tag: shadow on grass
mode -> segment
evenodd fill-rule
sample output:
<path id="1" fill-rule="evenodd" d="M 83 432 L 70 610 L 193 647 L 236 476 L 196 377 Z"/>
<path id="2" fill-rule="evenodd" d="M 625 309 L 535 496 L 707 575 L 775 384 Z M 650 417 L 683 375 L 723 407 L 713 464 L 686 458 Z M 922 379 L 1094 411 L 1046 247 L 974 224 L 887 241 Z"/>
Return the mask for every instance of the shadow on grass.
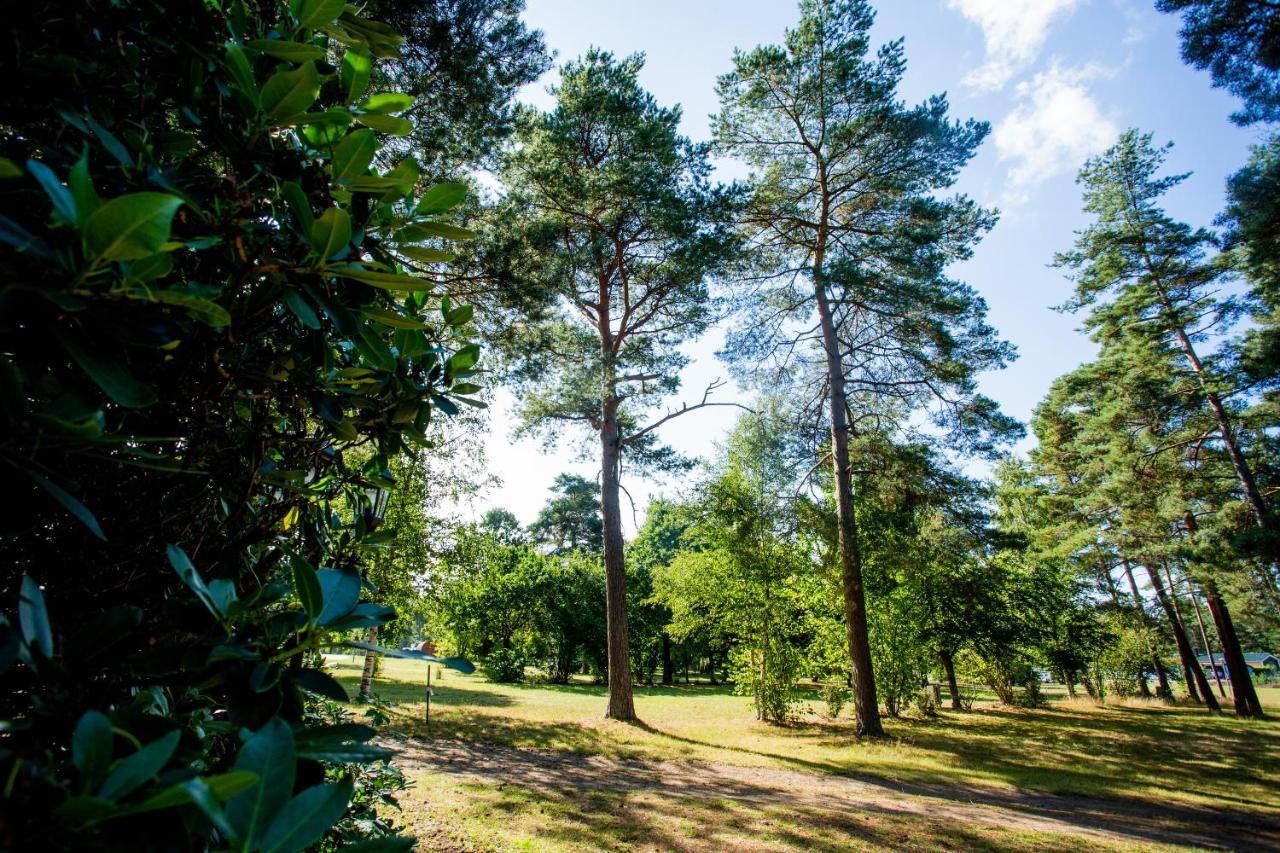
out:
<path id="1" fill-rule="evenodd" d="M 555 814 L 537 832 L 552 836 L 585 826 L 619 842 L 628 841 L 627 821 L 650 836 L 678 830 L 682 812 L 718 813 L 719 820 L 694 822 L 713 837 L 725 814 L 736 816 L 722 828 L 741 834 L 743 815 L 772 814 L 778 822 L 751 829 L 751 833 L 788 834 L 798 846 L 825 849 L 823 829 L 840 828 L 838 843 L 849 844 L 845 831 L 871 831 L 870 842 L 899 847 L 907 837 L 877 837 L 883 823 L 929 836 L 928 847 L 982 847 L 1001 831 L 1074 836 L 1102 840 L 1256 849 L 1280 844 L 1280 824 L 1224 814 L 1216 809 L 1036 794 L 948 784 L 901 784 L 872 779 L 851 780 L 786 771 L 681 762 L 646 762 L 561 752 L 538 752 L 459 741 L 438 741 L 424 748 L 409 747 L 402 766 L 460 778 L 480 780 L 479 792 L 506 792 L 513 787 Z M 601 810 L 583 804 L 593 799 L 608 801 L 612 829 L 591 824 Z M 617 818 L 636 797 L 646 801 L 642 810 Z M 735 846 L 726 838 L 721 847 Z"/>

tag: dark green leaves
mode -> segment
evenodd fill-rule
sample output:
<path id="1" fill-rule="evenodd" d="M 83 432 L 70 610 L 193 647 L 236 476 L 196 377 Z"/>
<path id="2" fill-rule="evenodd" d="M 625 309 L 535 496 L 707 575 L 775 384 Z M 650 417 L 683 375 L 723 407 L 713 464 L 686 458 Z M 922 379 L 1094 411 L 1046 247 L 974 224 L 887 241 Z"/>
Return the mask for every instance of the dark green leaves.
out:
<path id="1" fill-rule="evenodd" d="M 118 800 L 144 784 L 160 772 L 176 749 L 180 736 L 179 731 L 174 731 L 145 746 L 121 761 L 107 778 L 96 795 L 108 800 Z"/>
<path id="2" fill-rule="evenodd" d="M 429 290 L 433 287 L 432 283 L 426 280 L 393 273 L 389 273 L 353 266 L 332 267 L 331 272 L 337 275 L 387 290 L 400 291 L 412 291 Z"/>
<path id="3" fill-rule="evenodd" d="M 360 585 L 360 577 L 353 572 L 330 569 L 323 569 L 316 573 L 323 596 L 323 606 L 316 620 L 320 625 L 326 625 L 344 616 L 352 610 L 359 601 Z"/>
<path id="4" fill-rule="evenodd" d="M 257 39 L 246 42 L 246 47 L 286 61 L 301 63 L 322 59 L 325 54 L 324 50 L 316 45 L 275 39 Z"/>
<path id="5" fill-rule="evenodd" d="M 232 798 L 226 805 L 226 815 L 237 836 L 250 848 L 254 847 L 291 795 L 294 786 L 296 758 L 293 733 L 288 724 L 278 718 L 273 718 L 253 735 L 242 748 L 235 762 L 235 770 L 256 774 L 259 780 L 257 784 Z"/>
<path id="6" fill-rule="evenodd" d="M 72 761 L 82 777 L 83 790 L 96 790 L 105 777 L 113 756 L 114 733 L 110 721 L 98 711 L 91 711 L 83 715 L 77 725 L 72 738 Z"/>
<path id="7" fill-rule="evenodd" d="M 322 784 L 306 789 L 286 804 L 261 839 L 261 849 L 269 853 L 289 853 L 302 850 L 320 838 L 328 828 L 342 816 L 353 791 L 353 784 L 350 778 L 336 784 Z"/>
<path id="8" fill-rule="evenodd" d="M 317 573 L 311 565 L 301 558 L 295 558 L 293 562 L 294 584 L 295 592 L 309 618 L 313 620 L 320 615 L 323 605 L 323 592 L 317 577 Z"/>
<path id="9" fill-rule="evenodd" d="M 136 379 L 118 359 L 103 352 L 71 332 L 57 330 L 56 337 L 72 358 L 111 399 L 120 405 L 130 408 L 142 408 L 154 404 L 157 398 L 153 390 Z"/>
<path id="10" fill-rule="evenodd" d="M 65 222 L 72 223 L 77 222 L 76 207 L 71 194 L 61 183 L 51 169 L 39 161 L 30 160 L 26 163 L 28 171 L 35 177 L 53 204 L 54 209 Z"/>
<path id="11" fill-rule="evenodd" d="M 29 649 L 36 651 L 46 659 L 52 658 L 53 654 L 52 634 L 43 594 L 38 584 L 28 575 L 24 574 L 21 583 L 19 606 L 19 622 L 25 643 Z"/>
<path id="12" fill-rule="evenodd" d="M 221 619 L 226 617 L 228 608 L 234 599 L 234 588 L 225 581 L 215 581 L 206 585 L 200 574 L 182 549 L 170 543 L 167 547 L 168 560 L 179 576 L 209 610 L 212 614 Z"/>
<path id="13" fill-rule="evenodd" d="M 106 537 L 93 513 L 80 501 L 64 489 L 36 472 L 28 470 L 27 474 L 51 496 L 70 512 L 96 536 L 105 541 Z"/>
<path id="14" fill-rule="evenodd" d="M 90 260 L 136 260 L 159 252 L 169 240 L 171 223 L 182 201 L 174 195 L 152 192 L 139 192 L 119 197 L 108 201 L 88 218 L 83 232 Z"/>

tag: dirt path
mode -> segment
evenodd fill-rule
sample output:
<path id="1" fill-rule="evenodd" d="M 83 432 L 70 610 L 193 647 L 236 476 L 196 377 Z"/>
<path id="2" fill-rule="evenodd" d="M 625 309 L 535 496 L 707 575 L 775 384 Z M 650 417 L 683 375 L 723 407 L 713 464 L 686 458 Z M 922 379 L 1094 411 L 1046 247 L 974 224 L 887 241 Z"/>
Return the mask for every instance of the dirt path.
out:
<path id="1" fill-rule="evenodd" d="M 1114 843 L 1152 843 L 1215 849 L 1280 850 L 1280 822 L 1233 810 L 1128 800 L 1086 798 L 969 785 L 904 783 L 873 778 L 815 774 L 787 769 L 670 761 L 660 762 L 505 747 L 446 740 L 425 745 L 406 740 L 391 744 L 401 752 L 395 762 L 408 773 L 427 770 L 501 784 L 508 783 L 546 792 L 585 791 L 638 791 L 678 797 L 732 800 L 758 804 L 799 806 L 846 812 L 876 812 L 1021 830 L 1060 833 Z"/>

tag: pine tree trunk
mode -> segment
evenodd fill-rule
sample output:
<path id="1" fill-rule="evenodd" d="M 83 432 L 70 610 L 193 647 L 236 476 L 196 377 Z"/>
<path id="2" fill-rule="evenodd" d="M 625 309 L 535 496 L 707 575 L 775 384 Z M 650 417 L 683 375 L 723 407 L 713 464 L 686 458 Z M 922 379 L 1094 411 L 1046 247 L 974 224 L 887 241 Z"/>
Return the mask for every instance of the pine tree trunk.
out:
<path id="1" fill-rule="evenodd" d="M 1262 718 L 1264 715 L 1252 681 L 1250 672 L 1243 655 L 1226 602 L 1221 597 L 1212 579 L 1206 579 L 1202 586 L 1211 615 L 1217 629 L 1227 670 L 1231 680 L 1234 706 L 1238 716 L 1248 718 Z"/>
<path id="2" fill-rule="evenodd" d="M 949 651 L 942 651 L 939 656 L 941 660 L 947 680 L 952 710 L 962 710 L 962 705 L 954 665 L 954 655 Z"/>
<path id="3" fill-rule="evenodd" d="M 623 537 L 620 498 L 620 463 L 621 435 L 618 414 L 619 401 L 613 394 L 606 394 L 602 412 L 601 444 L 602 450 L 602 474 L 601 497 L 606 585 L 608 684 L 609 691 L 607 717 L 624 721 L 635 720 L 630 662 Z"/>
<path id="4" fill-rule="evenodd" d="M 1189 697 L 1197 702 L 1203 702 L 1212 711 L 1219 711 L 1220 707 L 1209 686 L 1188 639 L 1187 635 L 1175 602 L 1167 594 L 1158 571 L 1146 565 L 1147 572 L 1158 600 L 1165 612 L 1178 650 Z"/>
<path id="5" fill-rule="evenodd" d="M 1203 645 L 1205 649 L 1205 653 L 1209 660 L 1219 694 L 1223 699 L 1227 696 L 1223 685 L 1216 658 L 1212 649 L 1207 632 L 1207 628 L 1197 599 L 1194 590 L 1191 590 L 1190 596 L 1199 627 Z"/>
<path id="6" fill-rule="evenodd" d="M 849 427 L 846 411 L 845 381 L 839 345 L 822 271 L 822 258 L 820 252 L 815 258 L 813 271 L 815 292 L 827 363 L 832 443 L 832 460 L 836 490 L 838 521 L 838 553 L 841 571 L 844 613 L 846 621 L 855 704 L 856 731 L 861 736 L 883 736 L 872 666 L 858 533 L 854 514 L 851 471 L 848 447 Z"/>

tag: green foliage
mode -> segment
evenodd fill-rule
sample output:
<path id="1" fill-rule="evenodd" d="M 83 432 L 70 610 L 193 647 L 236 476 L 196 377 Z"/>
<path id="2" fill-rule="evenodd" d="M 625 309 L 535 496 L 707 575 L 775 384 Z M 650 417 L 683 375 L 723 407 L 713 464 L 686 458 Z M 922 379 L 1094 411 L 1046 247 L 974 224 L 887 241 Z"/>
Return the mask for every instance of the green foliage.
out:
<path id="1" fill-rule="evenodd" d="M 405 102 L 368 97 L 358 68 L 395 55 L 401 38 L 340 2 L 173 4 L 135 0 L 117 4 L 28 4 L 12 11 L 3 67 L 25 85 L 0 94 L 7 129 L 0 154 L 13 167 L 0 185 L 0 327 L 3 338 L 0 462 L 16 476 L 1 546 L 6 589 L 19 588 L 15 662 L 5 657 L 2 709 L 13 844 L 100 849 L 166 846 L 293 850 L 315 844 L 345 814 L 354 790 L 350 774 L 324 775 L 336 752 L 356 763 L 386 757 L 367 743 L 373 730 L 318 725 L 306 712 L 307 696 L 347 697 L 320 665 L 319 649 L 393 618 L 390 608 L 360 599 L 371 550 L 383 536 L 375 493 L 394 488 L 392 461 L 425 438 L 434 411 L 464 401 L 479 356 L 457 306 L 432 320 L 440 295 L 404 251 L 434 236 L 465 237 L 469 233 L 417 211 L 418 167 L 410 158 L 386 164 L 378 132 L 400 132 L 386 112 Z"/>
<path id="2" fill-rule="evenodd" d="M 1233 115 L 1231 120 L 1242 125 L 1280 120 L 1280 16 L 1269 0 L 1156 0 L 1156 8 L 1164 13 L 1182 13 L 1182 59 L 1195 67 L 1210 70 L 1214 87 L 1224 88 L 1244 101 L 1244 108 Z"/>
<path id="3" fill-rule="evenodd" d="M 523 653 L 517 649 L 511 648 L 498 647 L 489 652 L 484 658 L 481 664 L 481 668 L 485 675 L 492 681 L 500 683 L 517 683 L 525 680 L 527 661 Z"/>
<path id="4" fill-rule="evenodd" d="M 596 482 L 574 474 L 562 473 L 557 475 L 551 488 L 552 496 L 527 531 L 534 540 L 551 547 L 553 554 L 580 549 L 599 554 L 603 549 L 603 524 L 600 512 L 600 487 Z"/>

